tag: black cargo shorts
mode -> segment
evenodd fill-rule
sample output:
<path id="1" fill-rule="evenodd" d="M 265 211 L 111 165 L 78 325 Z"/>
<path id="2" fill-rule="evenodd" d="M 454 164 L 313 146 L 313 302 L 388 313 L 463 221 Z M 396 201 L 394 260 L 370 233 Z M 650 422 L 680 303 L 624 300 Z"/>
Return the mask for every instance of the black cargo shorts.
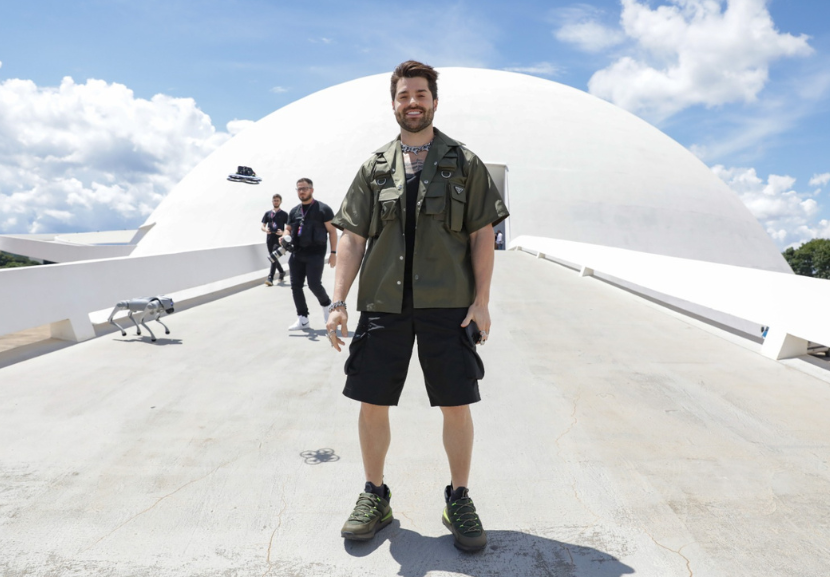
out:
<path id="1" fill-rule="evenodd" d="M 406 305 L 400 314 L 390 313 L 362 312 L 351 344 L 345 367 L 347 378 L 343 394 L 351 399 L 376 405 L 397 405 L 405 382 L 414 344 L 417 337 L 419 357 L 431 406 L 462 406 L 480 401 L 478 382 L 484 375 L 483 364 L 465 330 L 461 325 L 467 313 L 467 308 L 440 308 L 418 309 Z"/>

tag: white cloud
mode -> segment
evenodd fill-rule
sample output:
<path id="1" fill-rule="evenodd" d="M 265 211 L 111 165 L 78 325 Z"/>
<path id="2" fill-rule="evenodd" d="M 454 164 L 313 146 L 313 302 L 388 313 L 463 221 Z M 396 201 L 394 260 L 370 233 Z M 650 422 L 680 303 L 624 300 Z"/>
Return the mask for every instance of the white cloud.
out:
<path id="1" fill-rule="evenodd" d="M 625 41 L 625 36 L 620 30 L 611 28 L 592 20 L 565 24 L 554 32 L 555 36 L 560 41 L 572 44 L 587 52 L 600 52 Z"/>
<path id="2" fill-rule="evenodd" d="M 820 174 L 815 174 L 809 182 L 809 186 L 821 187 L 827 185 L 830 180 L 830 172 L 826 173 Z"/>
<path id="3" fill-rule="evenodd" d="M 799 193 L 794 188 L 797 179 L 787 176 L 770 174 L 766 182 L 758 176 L 754 168 L 727 168 L 721 165 L 717 165 L 711 168 L 740 198 L 782 250 L 788 246 L 793 246 L 830 233 L 830 224 L 827 220 L 815 221 L 819 211 L 818 203 L 807 193 Z"/>
<path id="4" fill-rule="evenodd" d="M 576 4 L 569 7 L 552 10 L 552 19 L 559 26 L 552 32 L 559 41 L 575 45 L 578 49 L 588 52 L 599 52 L 619 44 L 625 41 L 625 34 L 617 27 L 611 27 L 601 23 L 605 12 L 595 7 L 584 4 Z"/>
<path id="5" fill-rule="evenodd" d="M 243 120 L 235 119 L 226 123 L 226 128 L 229 134 L 234 136 L 256 123 L 250 120 Z"/>
<path id="6" fill-rule="evenodd" d="M 640 0 L 621 0 L 623 6 L 621 20 L 625 35 L 636 43 L 632 53 L 621 57 L 607 68 L 597 71 L 589 81 L 589 92 L 627 109 L 658 121 L 693 105 L 716 106 L 733 102 L 753 102 L 767 83 L 770 63 L 781 58 L 805 56 L 813 52 L 805 35 L 795 36 L 778 32 L 766 7 L 766 0 L 727 0 L 725 9 L 721 0 L 673 0 L 654 9 Z"/>
<path id="7" fill-rule="evenodd" d="M 0 233 L 56 232 L 131 228 L 140 225 L 170 189 L 197 163 L 231 137 L 230 133 L 216 131 L 207 115 L 190 98 L 176 98 L 159 94 L 148 100 L 138 98 L 124 85 L 94 79 L 79 85 L 67 76 L 58 87 L 38 87 L 31 80 L 10 79 L 0 83 Z M 244 128 L 246 121 L 229 122 L 228 130 Z"/>
<path id="8" fill-rule="evenodd" d="M 284 93 L 288 92 L 289 89 L 281 86 L 276 86 L 272 88 L 271 87 L 270 92 L 278 94 Z"/>
<path id="9" fill-rule="evenodd" d="M 506 68 L 503 70 L 533 75 L 548 76 L 556 76 L 561 72 L 561 68 L 549 62 L 542 62 L 524 67 L 512 67 Z"/>

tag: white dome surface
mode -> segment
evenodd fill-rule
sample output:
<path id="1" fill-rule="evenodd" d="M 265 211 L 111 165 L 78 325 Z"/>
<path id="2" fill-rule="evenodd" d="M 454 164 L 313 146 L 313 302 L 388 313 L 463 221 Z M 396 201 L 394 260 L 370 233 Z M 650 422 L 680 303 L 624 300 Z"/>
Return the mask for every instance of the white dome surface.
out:
<path id="1" fill-rule="evenodd" d="M 695 156 L 672 139 L 634 115 L 579 90 L 536 77 L 486 69 L 440 68 L 438 105 L 434 126 L 465 144 L 487 163 L 505 163 L 508 169 L 510 236 L 531 235 L 617 247 L 646 252 L 791 273 L 775 244 L 736 195 Z M 337 210 L 356 171 L 373 151 L 399 134 L 392 111 L 388 73 L 358 79 L 317 92 L 277 110 L 230 140 L 193 169 L 166 197 L 146 222 L 155 224 L 132 253 L 136 256 L 265 241 L 259 227 L 262 214 L 271 208 L 271 194 L 280 192 L 285 211 L 298 204 L 294 188 L 297 178 L 308 177 L 314 181 L 316 198 Z M 226 180 L 238 165 L 252 166 L 263 183 L 252 185 Z"/>

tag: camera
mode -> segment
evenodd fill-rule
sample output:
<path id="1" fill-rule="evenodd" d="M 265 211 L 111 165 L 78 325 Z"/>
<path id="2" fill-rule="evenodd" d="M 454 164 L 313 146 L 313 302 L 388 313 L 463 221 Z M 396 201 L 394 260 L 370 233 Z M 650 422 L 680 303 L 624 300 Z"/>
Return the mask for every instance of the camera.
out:
<path id="1" fill-rule="evenodd" d="M 278 247 L 267 256 L 272 263 L 279 261 L 277 260 L 288 252 L 293 252 L 294 248 L 292 237 L 289 234 L 285 234 L 280 238 Z"/>

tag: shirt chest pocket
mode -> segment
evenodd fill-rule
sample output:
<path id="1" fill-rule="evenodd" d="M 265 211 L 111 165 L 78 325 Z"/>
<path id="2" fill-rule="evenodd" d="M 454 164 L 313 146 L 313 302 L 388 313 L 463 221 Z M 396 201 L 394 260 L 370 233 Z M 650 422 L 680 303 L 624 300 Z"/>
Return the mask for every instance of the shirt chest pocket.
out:
<path id="1" fill-rule="evenodd" d="M 431 184 L 427 190 L 424 200 L 424 213 L 433 217 L 439 220 L 444 220 L 446 209 L 447 189 L 446 187 L 447 183 L 438 181 Z"/>
<path id="2" fill-rule="evenodd" d="M 384 228 L 398 217 L 400 211 L 399 206 L 399 200 L 402 193 L 395 186 L 393 180 L 384 174 L 375 179 L 372 186 L 375 198 L 369 230 L 369 237 L 375 237 L 379 236 Z"/>
<path id="3" fill-rule="evenodd" d="M 426 199 L 428 205 L 426 209 L 427 214 L 434 214 L 436 218 L 443 219 L 449 229 L 455 232 L 460 232 L 463 227 L 467 198 L 464 176 L 458 165 L 458 158 L 451 153 L 439 161 L 438 168 L 435 181 L 427 192 Z M 431 200 L 432 207 L 428 206 Z"/>
<path id="4" fill-rule="evenodd" d="M 380 190 L 378 197 L 378 203 L 380 207 L 380 219 L 385 224 L 396 219 L 399 211 L 398 207 L 400 195 L 400 192 L 394 188 Z"/>
<path id="5" fill-rule="evenodd" d="M 450 181 L 447 186 L 449 191 L 449 195 L 451 199 L 450 204 L 450 217 L 449 221 L 450 229 L 455 232 L 460 232 L 463 226 L 467 200 L 467 193 L 465 185 L 460 183 Z"/>

